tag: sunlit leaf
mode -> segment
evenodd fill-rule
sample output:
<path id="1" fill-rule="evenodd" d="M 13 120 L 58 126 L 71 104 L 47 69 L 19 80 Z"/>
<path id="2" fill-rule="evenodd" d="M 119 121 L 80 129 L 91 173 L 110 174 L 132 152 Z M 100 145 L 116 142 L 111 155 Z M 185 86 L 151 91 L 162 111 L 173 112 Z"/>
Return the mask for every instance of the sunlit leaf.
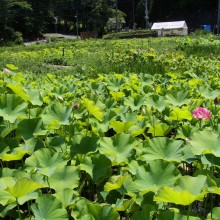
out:
<path id="1" fill-rule="evenodd" d="M 68 220 L 68 217 L 66 209 L 62 208 L 62 204 L 61 203 L 58 199 L 51 195 L 41 195 L 43 196 L 39 196 L 36 201 L 37 203 L 31 205 L 31 210 L 33 211 L 35 218 L 35 220 L 43 220 L 41 219 L 48 220 Z"/>

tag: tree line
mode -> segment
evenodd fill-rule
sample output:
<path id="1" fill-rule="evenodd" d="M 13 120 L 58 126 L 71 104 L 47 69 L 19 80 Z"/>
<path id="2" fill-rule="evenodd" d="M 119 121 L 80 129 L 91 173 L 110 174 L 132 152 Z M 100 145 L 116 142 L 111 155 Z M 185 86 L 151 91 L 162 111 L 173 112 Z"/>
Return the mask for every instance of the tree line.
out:
<path id="1" fill-rule="evenodd" d="M 149 14 L 149 22 L 177 20 L 186 20 L 190 27 L 196 27 L 203 24 L 215 24 L 217 15 L 218 0 L 141 0 L 36 0 L 0 0 L 0 39 L 5 40 L 18 37 L 30 38 L 39 36 L 44 32 L 67 32 L 76 33 L 78 27 L 80 32 L 82 31 L 91 31 L 95 30 L 104 33 L 107 31 L 107 24 L 110 18 L 114 18 L 117 16 L 124 21 L 124 26 L 131 28 L 145 28 L 145 13 L 146 1 Z M 117 8 L 117 15 L 116 12 L 116 6 Z"/>

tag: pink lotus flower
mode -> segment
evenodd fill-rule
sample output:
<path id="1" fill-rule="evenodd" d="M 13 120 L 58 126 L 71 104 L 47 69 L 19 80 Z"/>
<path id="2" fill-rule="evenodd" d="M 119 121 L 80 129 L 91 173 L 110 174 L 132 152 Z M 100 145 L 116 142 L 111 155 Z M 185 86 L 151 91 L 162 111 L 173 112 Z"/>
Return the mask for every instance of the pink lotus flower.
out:
<path id="1" fill-rule="evenodd" d="M 7 68 L 3 68 L 2 72 L 5 73 L 9 73 L 9 70 Z"/>
<path id="2" fill-rule="evenodd" d="M 74 108 L 75 110 L 79 108 L 79 106 L 76 102 L 73 106 L 73 110 Z"/>
<path id="3" fill-rule="evenodd" d="M 206 120 L 211 119 L 211 114 L 209 110 L 205 108 L 201 107 L 197 108 L 193 111 L 193 117 L 196 118 Z"/>

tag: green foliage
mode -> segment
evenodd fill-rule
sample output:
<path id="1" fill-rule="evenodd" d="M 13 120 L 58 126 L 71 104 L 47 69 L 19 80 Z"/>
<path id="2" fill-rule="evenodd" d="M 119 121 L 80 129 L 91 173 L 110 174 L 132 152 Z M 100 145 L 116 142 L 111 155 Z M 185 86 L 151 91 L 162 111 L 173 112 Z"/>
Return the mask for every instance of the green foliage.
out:
<path id="1" fill-rule="evenodd" d="M 116 40 L 109 41 L 101 40 L 58 42 L 42 46 L 3 48 L 0 54 L 0 63 L 3 69 L 0 75 L 0 165 L 0 218 L 7 219 L 131 219 L 137 220 L 146 219 L 218 219 L 220 190 L 219 171 L 219 156 L 220 105 L 219 62 L 218 57 L 187 56 L 184 50 L 173 50 L 177 45 L 176 38 Z M 194 118 L 192 112 L 197 107 L 207 108 L 211 114 L 211 119 L 205 120 Z M 54 59 L 64 59 L 71 69 L 61 68 L 47 63 Z M 65 52 L 63 58 L 63 47 Z"/>
<path id="2" fill-rule="evenodd" d="M 134 31 L 133 30 L 126 32 L 110 33 L 103 36 L 103 39 L 125 39 L 134 38 L 149 37 L 153 37 L 157 36 L 157 32 L 149 30 L 138 30 Z"/>

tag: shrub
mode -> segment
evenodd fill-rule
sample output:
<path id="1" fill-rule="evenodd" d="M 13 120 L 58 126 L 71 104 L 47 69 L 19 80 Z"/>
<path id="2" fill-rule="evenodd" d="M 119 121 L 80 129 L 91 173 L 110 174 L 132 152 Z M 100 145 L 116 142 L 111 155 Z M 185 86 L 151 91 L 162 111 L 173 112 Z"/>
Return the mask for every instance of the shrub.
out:
<path id="1" fill-rule="evenodd" d="M 152 37 L 157 36 L 157 33 L 155 31 L 147 30 L 137 30 L 135 31 L 131 30 L 133 31 L 123 32 L 113 33 L 107 34 L 103 36 L 103 39 L 118 39 L 135 38 L 139 38 Z"/>
<path id="2" fill-rule="evenodd" d="M 13 28 L 9 27 L 5 27 L 0 34 L 0 38 L 2 39 L 2 43 L 5 44 L 12 43 L 19 44 L 23 43 L 23 39 L 22 34 L 23 33 L 15 31 Z"/>

